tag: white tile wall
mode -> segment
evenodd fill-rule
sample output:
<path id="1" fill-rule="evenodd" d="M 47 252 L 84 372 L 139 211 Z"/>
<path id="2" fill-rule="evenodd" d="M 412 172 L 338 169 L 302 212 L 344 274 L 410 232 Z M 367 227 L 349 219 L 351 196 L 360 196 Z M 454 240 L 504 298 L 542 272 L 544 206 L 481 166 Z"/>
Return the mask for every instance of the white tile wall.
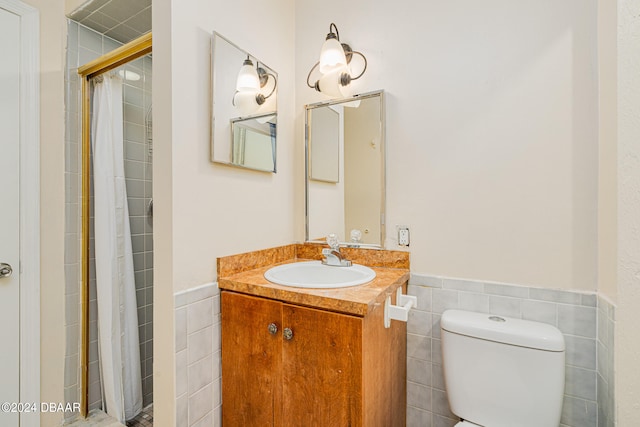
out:
<path id="1" fill-rule="evenodd" d="M 193 289 L 175 294 L 174 298 L 175 306 L 176 391 L 176 427 L 221 426 L 221 397 L 220 306 L 220 295 L 216 282 Z"/>
<path id="2" fill-rule="evenodd" d="M 407 293 L 418 297 L 418 306 L 409 315 L 407 347 L 407 364 L 408 393 L 407 422 L 408 427 L 453 426 L 459 421 L 449 410 L 444 383 L 440 342 L 440 319 L 442 312 L 448 309 L 462 309 L 548 323 L 563 331 L 567 348 L 564 403 L 561 422 L 562 427 L 583 427 L 612 426 L 610 419 L 613 413 L 612 368 L 613 347 L 611 339 L 613 335 L 613 306 L 605 304 L 594 294 L 544 289 L 498 283 L 492 283 L 412 274 Z"/>
<path id="3" fill-rule="evenodd" d="M 597 317 L 598 329 L 597 352 L 597 391 L 598 413 L 598 427 L 612 427 L 616 425 L 614 370 L 614 348 L 615 312 L 615 306 L 611 303 L 603 296 L 599 296 L 597 300 L 598 312 Z"/>

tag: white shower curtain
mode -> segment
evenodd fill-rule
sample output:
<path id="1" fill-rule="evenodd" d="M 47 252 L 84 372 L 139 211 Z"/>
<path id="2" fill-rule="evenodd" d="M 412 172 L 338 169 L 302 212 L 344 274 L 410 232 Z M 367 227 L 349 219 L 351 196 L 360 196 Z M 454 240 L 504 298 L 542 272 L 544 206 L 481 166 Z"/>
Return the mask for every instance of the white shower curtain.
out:
<path id="1" fill-rule="evenodd" d="M 97 292 L 99 352 L 104 403 L 108 414 L 123 423 L 140 412 L 142 408 L 142 393 L 136 298 L 131 237 L 124 171 L 123 134 L 122 80 L 116 75 L 106 74 L 96 78 L 93 93 L 92 137 L 94 196 L 96 280 Z"/>

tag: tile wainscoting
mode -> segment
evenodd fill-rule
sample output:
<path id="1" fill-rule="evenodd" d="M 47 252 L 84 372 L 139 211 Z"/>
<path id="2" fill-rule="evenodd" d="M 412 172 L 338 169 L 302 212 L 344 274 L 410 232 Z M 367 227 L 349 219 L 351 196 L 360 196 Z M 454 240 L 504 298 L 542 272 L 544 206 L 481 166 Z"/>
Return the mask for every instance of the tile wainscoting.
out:
<path id="1" fill-rule="evenodd" d="M 407 345 L 407 427 L 451 427 L 458 421 L 449 409 L 443 380 L 440 347 L 440 316 L 445 309 L 454 308 L 532 320 L 554 325 L 563 332 L 567 346 L 565 395 L 561 427 L 614 427 L 613 341 L 615 321 L 615 307 L 603 297 L 595 294 L 553 290 L 513 285 L 463 280 L 416 274 L 411 274 L 408 293 L 418 297 L 418 306 L 410 312 Z M 221 426 L 221 407 L 220 296 L 217 284 L 213 283 L 175 294 L 176 408 L 176 427 Z"/>
<path id="2" fill-rule="evenodd" d="M 176 413 L 176 427 L 204 427 L 221 426 L 221 382 L 220 321 L 220 295 L 216 282 L 174 294 L 175 314 Z"/>
<path id="3" fill-rule="evenodd" d="M 554 290 L 522 286 L 412 274 L 407 293 L 418 297 L 418 307 L 410 312 L 408 327 L 407 403 L 407 427 L 453 427 L 458 420 L 450 411 L 446 395 L 442 369 L 440 330 L 440 315 L 447 309 L 460 309 L 542 322 L 556 326 L 564 334 L 566 345 L 566 365 L 565 392 L 561 423 L 561 427 L 580 427 L 613 426 L 613 332 L 615 320 L 615 311 L 613 305 L 597 294 Z"/>
<path id="4" fill-rule="evenodd" d="M 615 410 L 614 385 L 614 340 L 615 318 L 615 306 L 604 297 L 599 296 L 598 301 L 598 312 L 597 316 L 598 326 L 597 353 L 597 390 L 598 412 L 598 427 L 611 427 L 616 425 Z"/>

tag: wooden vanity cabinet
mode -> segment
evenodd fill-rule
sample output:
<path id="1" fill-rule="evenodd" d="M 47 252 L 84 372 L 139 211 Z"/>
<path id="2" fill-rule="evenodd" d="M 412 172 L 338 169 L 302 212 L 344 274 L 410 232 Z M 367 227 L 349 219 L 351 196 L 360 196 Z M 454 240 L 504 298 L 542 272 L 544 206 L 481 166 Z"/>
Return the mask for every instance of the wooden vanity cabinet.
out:
<path id="1" fill-rule="evenodd" d="M 339 427 L 344 426 L 389 427 L 405 425 L 406 401 L 406 323 L 393 321 L 390 330 L 383 327 L 383 305 L 378 306 L 364 317 L 321 310 L 223 290 L 221 294 L 222 338 L 222 418 L 224 427 L 253 426 Z"/>

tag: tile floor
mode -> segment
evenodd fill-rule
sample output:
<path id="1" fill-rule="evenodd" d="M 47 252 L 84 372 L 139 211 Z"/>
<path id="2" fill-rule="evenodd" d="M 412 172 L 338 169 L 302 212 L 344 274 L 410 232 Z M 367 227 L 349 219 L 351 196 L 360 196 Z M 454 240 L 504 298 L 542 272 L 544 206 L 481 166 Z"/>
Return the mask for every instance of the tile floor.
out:
<path id="1" fill-rule="evenodd" d="M 153 427 L 153 403 L 144 408 L 141 413 L 131 420 L 127 421 L 127 427 Z"/>
<path id="2" fill-rule="evenodd" d="M 124 427 L 123 425 L 112 418 L 100 410 L 98 409 L 90 412 L 87 418 L 78 420 L 72 423 L 67 425 L 66 427 Z"/>

